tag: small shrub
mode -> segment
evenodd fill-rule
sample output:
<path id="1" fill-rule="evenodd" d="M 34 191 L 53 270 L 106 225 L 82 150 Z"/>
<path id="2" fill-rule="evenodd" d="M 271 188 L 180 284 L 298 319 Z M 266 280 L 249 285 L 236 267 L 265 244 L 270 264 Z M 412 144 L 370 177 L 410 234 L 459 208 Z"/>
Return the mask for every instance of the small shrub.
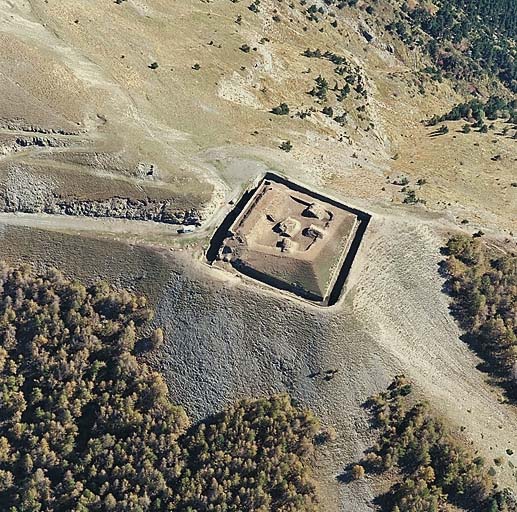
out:
<path id="1" fill-rule="evenodd" d="M 289 106 L 285 103 L 281 103 L 281 104 L 275 107 L 271 110 L 271 113 L 278 115 L 288 115 L 290 111 Z"/>
<path id="2" fill-rule="evenodd" d="M 292 147 L 292 145 L 290 141 L 283 141 L 279 147 L 284 151 L 289 152 L 291 151 Z"/>
<path id="3" fill-rule="evenodd" d="M 352 467 L 352 477 L 354 480 L 358 480 L 364 478 L 365 474 L 365 470 L 363 466 L 358 464 L 357 464 Z"/>
<path id="4" fill-rule="evenodd" d="M 416 196 L 416 192 L 414 190 L 410 189 L 406 189 L 406 195 L 403 201 L 404 204 L 411 204 L 424 203 L 424 201 Z"/>
<path id="5" fill-rule="evenodd" d="M 151 349 L 155 350 L 159 348 L 163 345 L 164 338 L 164 334 L 162 328 L 158 327 L 153 332 L 150 337 L 150 341 Z"/>
<path id="6" fill-rule="evenodd" d="M 255 13 L 259 13 L 260 11 L 260 0 L 255 0 L 253 3 L 248 6 L 248 9 L 253 12 Z"/>

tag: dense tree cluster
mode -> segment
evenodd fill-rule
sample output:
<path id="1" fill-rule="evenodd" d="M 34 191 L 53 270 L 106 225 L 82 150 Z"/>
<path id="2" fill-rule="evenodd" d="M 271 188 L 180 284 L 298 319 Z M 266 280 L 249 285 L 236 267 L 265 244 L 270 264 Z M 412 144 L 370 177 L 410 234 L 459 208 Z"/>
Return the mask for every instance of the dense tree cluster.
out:
<path id="1" fill-rule="evenodd" d="M 505 119 L 511 124 L 517 124 L 517 101 L 515 99 L 508 101 L 498 96 L 492 96 L 485 102 L 475 99 L 455 105 L 449 112 L 441 116 L 434 116 L 426 123 L 430 126 L 434 126 L 439 123 L 447 121 L 455 121 L 463 119 L 467 121 L 475 122 L 474 127 L 479 126 L 484 124 L 485 120 L 493 121 L 497 119 Z"/>
<path id="2" fill-rule="evenodd" d="M 287 396 L 281 395 L 267 400 L 243 400 L 216 417 L 190 430 L 180 441 L 185 461 L 179 480 L 180 486 L 177 510 L 196 511 L 202 510 L 255 511 L 317 511 L 314 486 L 306 468 L 306 462 L 313 450 L 313 442 L 317 429 L 317 424 L 311 413 L 295 409 Z"/>
<path id="3" fill-rule="evenodd" d="M 517 511 L 517 503 L 512 494 L 506 491 L 498 492 L 484 468 L 483 460 L 464 447 L 461 442 L 455 439 L 441 421 L 434 416 L 426 403 L 414 401 L 411 396 L 412 389 L 411 384 L 403 375 L 396 377 L 386 392 L 381 393 L 369 399 L 373 425 L 380 429 L 380 439 L 367 454 L 358 467 L 365 467 L 368 472 L 381 473 L 395 469 L 400 473 L 400 478 L 380 500 L 383 508 L 394 512 L 435 511 L 451 511 L 460 508 L 466 510 Z"/>
<path id="4" fill-rule="evenodd" d="M 475 3 L 470 0 L 448 0 L 443 4 L 449 4 L 462 9 L 468 19 L 476 19 L 493 29 L 514 38 L 517 38 L 517 5 L 514 0 L 477 0 Z"/>
<path id="5" fill-rule="evenodd" d="M 433 9 L 422 3 L 412 6 L 405 2 L 403 8 L 410 22 L 399 20 L 387 27 L 396 33 L 408 44 L 423 44 L 438 67 L 457 78 L 471 80 L 488 73 L 496 77 L 512 91 L 517 93 L 517 48 L 515 42 L 517 35 L 517 3 L 513 0 L 485 0 L 481 1 L 461 0 L 441 0 L 434 2 L 438 9 Z M 422 40 L 413 27 L 418 27 L 429 36 L 429 40 Z"/>
<path id="6" fill-rule="evenodd" d="M 210 420 L 191 427 L 183 409 L 170 403 L 164 380 L 134 356 L 134 347 L 142 342 L 141 327 L 152 317 L 144 299 L 124 291 L 115 291 L 103 282 L 90 287 L 66 280 L 56 271 L 37 276 L 28 266 L 14 269 L 1 265 L 0 275 L 0 509 L 11 512 L 40 511 L 200 511 L 305 511 L 316 510 L 316 500 L 307 465 L 318 423 L 311 414 L 294 406 L 289 398 L 283 395 L 254 401 L 242 401 Z M 151 345 L 160 343 L 164 333 L 158 330 L 150 336 Z"/>
<path id="7" fill-rule="evenodd" d="M 324 0 L 324 5 L 309 3 L 305 0 L 300 0 L 300 5 L 305 7 L 305 14 L 309 20 L 316 23 L 328 17 L 332 19 L 331 26 L 338 27 L 336 10 L 356 6 L 370 15 L 378 13 L 387 30 L 408 46 L 413 51 L 420 47 L 428 54 L 433 62 L 433 66 L 425 69 L 435 78 L 441 80 L 442 74 L 456 79 L 474 82 L 482 77 L 496 78 L 512 92 L 517 92 L 517 3 L 513 0 L 436 0 L 432 2 L 415 2 L 411 0 L 386 0 L 393 7 L 391 12 L 378 0 L 360 3 L 355 0 Z M 375 37 L 367 31 L 361 31 L 368 43 Z"/>
<path id="8" fill-rule="evenodd" d="M 448 256 L 446 267 L 450 277 L 450 288 L 453 299 L 453 311 L 463 327 L 467 330 L 471 344 L 488 362 L 495 373 L 504 376 L 514 397 L 517 397 L 517 256 L 499 254 L 494 258 L 479 238 L 470 238 L 458 236 L 451 239 L 447 245 Z"/>

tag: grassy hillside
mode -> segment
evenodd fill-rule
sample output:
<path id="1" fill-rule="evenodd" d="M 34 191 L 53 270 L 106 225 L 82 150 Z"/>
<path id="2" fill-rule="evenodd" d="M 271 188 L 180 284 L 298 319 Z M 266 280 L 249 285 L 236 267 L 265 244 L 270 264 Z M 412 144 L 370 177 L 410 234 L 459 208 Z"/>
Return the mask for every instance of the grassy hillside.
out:
<path id="1" fill-rule="evenodd" d="M 409 203 L 435 211 L 446 211 L 460 218 L 479 216 L 481 222 L 507 227 L 511 206 L 510 165 L 513 160 L 515 128 L 503 118 L 487 125 L 488 134 L 498 134 L 497 148 L 489 136 L 478 137 L 478 131 L 455 138 L 455 130 L 438 137 L 420 121 L 449 112 L 453 106 L 470 100 L 474 92 L 484 104 L 490 94 L 508 95 L 508 90 L 479 70 L 467 45 L 477 40 L 475 34 L 450 43 L 423 31 L 416 16 L 426 3 L 322 1 L 205 2 L 194 0 L 175 6 L 163 0 L 112 2 L 93 0 L 88 3 L 27 0 L 25 6 L 1 0 L 7 15 L 0 20 L 3 93 L 12 100 L 4 103 L 0 117 L 0 151 L 6 155 L 0 162 L 0 209 L 32 211 L 38 220 L 47 212 L 110 214 L 104 204 L 82 205 L 100 195 L 105 200 L 150 201 L 148 207 L 165 200 L 177 218 L 194 209 L 205 225 L 222 206 L 235 198 L 245 182 L 267 169 L 275 169 L 356 200 L 387 205 Z M 449 55 L 458 61 L 459 69 L 446 70 Z M 136 218 L 122 203 L 118 217 Z M 403 176 L 411 182 L 405 190 L 393 183 Z M 434 40 L 438 46 L 436 59 L 427 51 Z M 60 76 L 59 95 L 54 94 L 55 73 Z M 434 18 L 442 16 L 429 4 L 428 15 Z M 67 218 L 54 221 L 65 229 Z M 97 224 L 108 230 L 117 223 Z M 66 202 L 63 208 L 55 208 L 55 201 Z M 123 229 L 139 231 L 133 223 Z M 40 101 L 27 101 L 28 94 Z"/>

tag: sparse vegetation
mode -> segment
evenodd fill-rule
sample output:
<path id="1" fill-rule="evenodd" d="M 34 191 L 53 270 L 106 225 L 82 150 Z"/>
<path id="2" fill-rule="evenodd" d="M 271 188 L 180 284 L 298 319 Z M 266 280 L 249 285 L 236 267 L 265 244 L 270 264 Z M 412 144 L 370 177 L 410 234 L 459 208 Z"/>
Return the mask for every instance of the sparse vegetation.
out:
<path id="1" fill-rule="evenodd" d="M 339 78 L 334 81 L 334 87 L 330 87 L 329 79 L 321 74 L 315 78 L 315 85 L 308 92 L 318 103 L 324 105 L 322 112 L 326 115 L 333 118 L 336 123 L 345 126 L 346 122 L 347 112 L 342 111 L 334 117 L 335 105 L 329 104 L 334 100 L 340 103 L 343 102 L 348 98 L 355 103 L 355 109 L 359 112 L 366 112 L 366 107 L 364 101 L 368 96 L 364 78 L 359 67 L 350 63 L 345 57 L 329 51 L 322 52 L 319 48 L 312 50 L 307 48 L 303 54 L 306 57 L 314 59 L 321 59 L 329 61 L 335 65 L 334 72 Z M 349 96 L 352 91 L 352 86 L 357 96 Z M 359 120 L 365 120 L 364 116 L 359 115 Z M 333 96 L 329 93 L 334 92 Z"/>
<path id="2" fill-rule="evenodd" d="M 329 85 L 327 80 L 320 75 L 315 79 L 315 87 L 308 92 L 308 94 L 315 97 L 321 101 L 325 101 L 327 98 L 327 94 L 329 89 Z"/>
<path id="3" fill-rule="evenodd" d="M 248 9 L 253 12 L 255 13 L 259 13 L 260 11 L 260 7 L 261 1 L 259 0 L 255 0 L 253 3 L 248 6 Z"/>
<path id="4" fill-rule="evenodd" d="M 160 348 L 163 344 L 164 340 L 164 334 L 162 328 L 158 327 L 158 328 L 154 329 L 150 337 L 150 345 L 151 349 L 155 350 Z"/>
<path id="5" fill-rule="evenodd" d="M 412 204 L 425 203 L 425 201 L 417 196 L 415 190 L 406 188 L 404 191 L 405 192 L 405 196 L 403 200 L 404 205 L 405 204 Z"/>
<path id="6" fill-rule="evenodd" d="M 323 114 L 329 117 L 333 117 L 334 113 L 333 109 L 331 106 L 327 106 L 323 108 L 322 111 Z"/>
<path id="7" fill-rule="evenodd" d="M 363 466 L 358 464 L 357 464 L 352 467 L 352 476 L 354 480 L 358 480 L 364 478 L 365 474 L 365 470 Z"/>
<path id="8" fill-rule="evenodd" d="M 446 125 L 442 125 L 441 127 L 437 129 L 434 133 L 437 135 L 444 135 L 448 133 L 449 133 L 449 129 Z"/>
<path id="9" fill-rule="evenodd" d="M 392 183 L 393 185 L 400 186 L 405 186 L 409 184 L 409 180 L 406 176 L 402 176 L 402 177 L 395 179 Z"/>

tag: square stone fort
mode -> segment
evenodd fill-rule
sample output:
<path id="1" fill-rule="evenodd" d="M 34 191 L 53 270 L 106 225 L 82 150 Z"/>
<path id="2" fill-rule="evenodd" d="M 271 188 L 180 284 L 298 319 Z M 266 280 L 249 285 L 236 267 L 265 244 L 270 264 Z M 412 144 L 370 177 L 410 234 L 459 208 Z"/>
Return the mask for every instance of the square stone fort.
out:
<path id="1" fill-rule="evenodd" d="M 228 264 L 244 274 L 274 287 L 291 292 L 303 298 L 325 304 L 335 284 L 361 219 L 351 209 L 297 186 L 293 187 L 286 179 L 276 180 L 266 177 L 259 184 L 255 191 L 231 225 L 219 249 L 217 259 L 223 266 Z"/>

